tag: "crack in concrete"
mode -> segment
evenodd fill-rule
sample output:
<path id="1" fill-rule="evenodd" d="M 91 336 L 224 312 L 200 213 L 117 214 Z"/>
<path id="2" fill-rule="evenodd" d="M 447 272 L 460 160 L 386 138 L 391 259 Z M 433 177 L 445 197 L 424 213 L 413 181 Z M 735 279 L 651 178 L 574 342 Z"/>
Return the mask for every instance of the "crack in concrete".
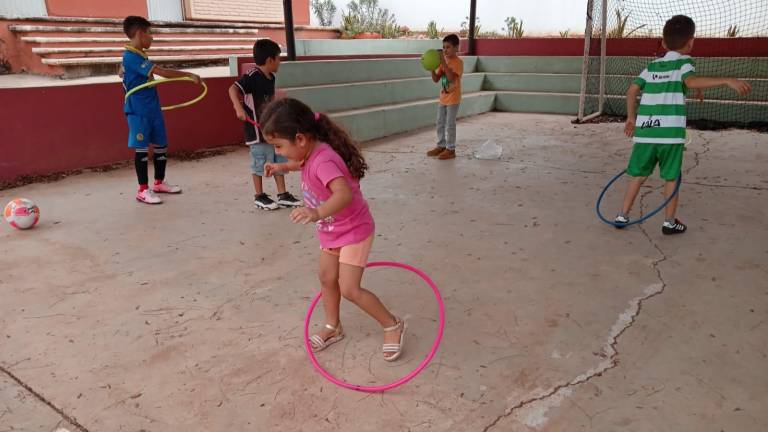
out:
<path id="1" fill-rule="evenodd" d="M 618 341 L 622 334 L 634 324 L 642 309 L 645 302 L 664 293 L 667 285 L 660 268 L 660 264 L 668 260 L 667 255 L 645 229 L 643 225 L 639 224 L 639 228 L 648 241 L 661 256 L 652 262 L 651 267 L 655 272 L 660 283 L 647 288 L 645 294 L 631 301 L 631 306 L 620 317 L 619 321 L 615 324 L 609 337 L 609 342 L 602 353 L 608 357 L 596 367 L 566 383 L 558 385 L 534 397 L 526 399 L 507 409 L 489 424 L 483 428 L 481 432 L 487 432 L 493 428 L 502 420 L 533 404 L 547 400 L 565 392 L 570 392 L 571 388 L 587 382 L 618 366 L 618 360 L 619 352 L 617 348 Z M 700 165 L 702 156 L 710 151 L 709 140 L 702 136 L 698 136 L 703 140 L 704 152 L 694 152 L 694 164 L 685 171 L 686 175 Z M 642 218 L 644 203 L 644 198 L 659 188 L 653 188 L 641 194 L 639 206 Z M 621 325 L 621 318 L 626 316 L 624 326 Z"/>
<path id="2" fill-rule="evenodd" d="M 618 357 L 619 353 L 617 346 L 620 338 L 635 322 L 642 310 L 643 305 L 646 301 L 663 293 L 667 285 L 661 276 L 660 270 L 655 266 L 667 259 L 665 255 L 660 259 L 655 261 L 653 265 L 661 282 L 646 288 L 645 294 L 630 301 L 630 306 L 619 316 L 619 320 L 614 324 L 608 337 L 608 341 L 603 350 L 604 360 L 595 367 L 567 382 L 556 386 L 536 396 L 526 399 L 507 409 L 492 422 L 483 428 L 482 432 L 487 432 L 497 425 L 500 421 L 514 414 L 518 411 L 530 405 L 549 399 L 565 392 L 570 392 L 571 388 L 585 383 L 596 377 L 602 376 L 602 374 L 615 368 L 619 363 Z"/>
<path id="3" fill-rule="evenodd" d="M 56 412 L 60 416 L 69 423 L 77 428 L 82 432 L 90 432 L 87 428 L 78 422 L 76 418 L 67 414 L 60 408 L 55 405 L 41 394 L 35 390 L 6 368 L 0 364 L 0 372 L 4 373 L 7 376 L 30 393 L 41 402 L 45 404 Z"/>
<path id="4" fill-rule="evenodd" d="M 691 182 L 683 181 L 683 185 L 690 185 L 706 187 L 719 188 L 727 188 L 744 190 L 763 191 L 768 191 L 768 187 L 752 186 L 732 185 L 716 184 L 712 184 L 696 182 Z"/>

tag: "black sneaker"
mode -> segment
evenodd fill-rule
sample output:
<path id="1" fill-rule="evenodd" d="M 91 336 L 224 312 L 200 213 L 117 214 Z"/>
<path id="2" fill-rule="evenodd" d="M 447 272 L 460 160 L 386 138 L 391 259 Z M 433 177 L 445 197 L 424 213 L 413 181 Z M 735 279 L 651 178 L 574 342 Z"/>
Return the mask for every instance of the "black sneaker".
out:
<path id="1" fill-rule="evenodd" d="M 665 221 L 662 227 L 662 231 L 664 235 L 680 234 L 685 232 L 687 228 L 686 225 L 682 224 L 677 218 L 674 223 L 670 223 Z"/>
<path id="2" fill-rule="evenodd" d="M 285 192 L 277 195 L 277 199 L 278 197 L 277 203 L 280 207 L 284 207 L 288 208 L 293 207 L 299 207 L 303 205 L 302 201 L 296 198 L 289 192 Z"/>
<path id="3" fill-rule="evenodd" d="M 274 210 L 278 208 L 278 204 L 269 197 L 266 193 L 264 193 L 255 196 L 254 203 L 255 207 L 264 210 Z"/>

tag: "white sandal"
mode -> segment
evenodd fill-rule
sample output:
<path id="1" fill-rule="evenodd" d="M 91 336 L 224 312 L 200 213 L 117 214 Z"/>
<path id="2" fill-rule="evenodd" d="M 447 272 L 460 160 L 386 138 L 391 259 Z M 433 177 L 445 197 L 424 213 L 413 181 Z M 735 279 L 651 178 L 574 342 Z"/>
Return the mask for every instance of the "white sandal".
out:
<path id="1" fill-rule="evenodd" d="M 384 355 L 384 360 L 391 362 L 397 360 L 401 356 L 404 342 L 404 338 L 406 327 L 405 322 L 399 318 L 395 317 L 396 324 L 390 327 L 383 328 L 383 332 L 390 332 L 394 331 L 401 330 L 400 339 L 398 343 L 383 344 L 382 350 L 384 354 L 393 353 L 391 356 Z"/>
<path id="2" fill-rule="evenodd" d="M 319 334 L 312 335 L 310 338 L 310 342 L 311 346 L 313 352 L 319 352 L 327 348 L 331 345 L 342 340 L 344 336 L 343 330 L 340 321 L 336 328 L 329 324 L 325 324 L 325 327 L 333 332 L 331 336 L 327 339 L 323 339 Z"/>

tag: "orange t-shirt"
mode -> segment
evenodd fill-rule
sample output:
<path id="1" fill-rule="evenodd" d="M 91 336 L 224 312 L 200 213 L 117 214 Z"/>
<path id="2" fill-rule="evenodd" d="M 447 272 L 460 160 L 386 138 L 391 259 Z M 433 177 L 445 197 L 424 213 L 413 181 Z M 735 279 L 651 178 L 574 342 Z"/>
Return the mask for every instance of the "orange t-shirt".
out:
<path id="1" fill-rule="evenodd" d="M 440 105 L 456 105 L 460 103 L 461 99 L 461 78 L 463 74 L 463 61 L 458 57 L 453 58 L 448 58 L 447 61 L 448 68 L 456 75 L 453 81 L 447 81 L 447 76 L 445 76 L 442 64 L 438 69 L 438 75 L 442 75 L 446 78 L 440 80 L 443 84 L 440 94 Z"/>

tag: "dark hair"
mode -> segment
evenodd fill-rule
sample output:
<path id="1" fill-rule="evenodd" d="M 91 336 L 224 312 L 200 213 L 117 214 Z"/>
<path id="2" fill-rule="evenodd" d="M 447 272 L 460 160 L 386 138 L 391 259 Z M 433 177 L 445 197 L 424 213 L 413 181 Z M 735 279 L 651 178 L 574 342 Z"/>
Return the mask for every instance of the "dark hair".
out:
<path id="1" fill-rule="evenodd" d="M 266 106 L 260 117 L 260 125 L 263 132 L 266 136 L 277 136 L 284 139 L 293 140 L 298 133 L 305 134 L 330 145 L 333 149 L 344 161 L 353 177 L 357 179 L 363 178 L 368 166 L 358 146 L 348 133 L 324 114 L 318 113 L 317 118 L 315 113 L 305 104 L 297 99 L 289 98 L 282 98 L 273 101 Z"/>
<path id="2" fill-rule="evenodd" d="M 458 47 L 460 43 L 460 41 L 459 37 L 455 34 L 452 34 L 448 35 L 443 38 L 443 42 L 447 42 L 452 44 L 453 46 Z"/>
<path id="3" fill-rule="evenodd" d="M 146 30 L 151 27 L 151 23 L 146 19 L 142 17 L 138 16 L 129 16 L 124 19 L 123 24 L 123 28 L 124 32 L 128 37 L 132 39 L 135 35 L 138 30 Z"/>
<path id="4" fill-rule="evenodd" d="M 663 30 L 663 40 L 668 50 L 676 50 L 685 46 L 691 38 L 693 38 L 695 31 L 695 23 L 690 17 L 683 15 L 676 15 L 669 19 L 665 24 Z"/>
<path id="5" fill-rule="evenodd" d="M 275 58 L 279 56 L 281 52 L 280 46 L 272 40 L 266 39 L 259 39 L 254 43 L 253 50 L 253 56 L 256 64 L 260 66 L 265 64 L 269 58 Z"/>

